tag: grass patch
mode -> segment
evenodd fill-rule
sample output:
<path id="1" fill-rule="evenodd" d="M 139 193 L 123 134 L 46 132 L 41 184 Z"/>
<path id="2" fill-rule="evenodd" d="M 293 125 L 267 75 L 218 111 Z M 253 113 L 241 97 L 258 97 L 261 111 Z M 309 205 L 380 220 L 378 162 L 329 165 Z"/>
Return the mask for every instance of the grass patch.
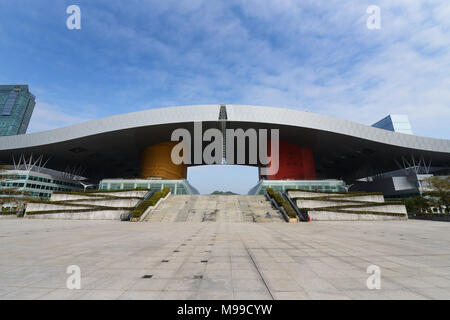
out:
<path id="1" fill-rule="evenodd" d="M 408 215 L 405 213 L 399 213 L 387 212 L 367 211 L 362 211 L 340 210 L 336 210 L 324 208 L 318 208 L 316 209 L 311 209 L 307 212 L 314 211 L 325 211 L 337 213 L 352 214 L 358 214 L 362 215 L 367 214 L 379 215 L 392 216 L 400 216 L 405 217 Z"/>
<path id="2" fill-rule="evenodd" d="M 85 195 L 89 196 L 90 195 L 94 195 L 100 193 L 118 193 L 122 192 L 139 191 L 150 191 L 150 189 L 142 188 L 135 188 L 137 189 L 133 189 L 113 190 L 87 190 L 83 192 L 79 191 L 70 192 L 66 192 L 58 191 L 52 193 L 56 194 L 60 194 L 79 195 Z"/>
<path id="3" fill-rule="evenodd" d="M 287 192 L 303 192 L 321 194 L 331 194 L 328 196 L 355 196 L 376 195 L 383 195 L 383 193 L 381 192 L 367 192 L 361 191 L 349 192 L 341 192 L 325 191 L 313 190 L 293 189 L 286 189 Z M 327 196 L 329 195 L 324 195 Z"/>
<path id="4" fill-rule="evenodd" d="M 266 188 L 267 193 L 270 197 L 274 199 L 278 206 L 283 207 L 285 211 L 289 218 L 298 218 L 298 217 L 295 211 L 292 207 L 290 203 L 284 199 L 280 193 L 276 192 L 271 188 Z"/>
<path id="5" fill-rule="evenodd" d="M 60 210 L 62 209 L 56 210 L 32 211 L 26 212 L 26 215 L 50 214 L 55 213 L 79 213 L 95 211 L 120 210 L 129 211 L 133 209 L 134 208 L 126 207 L 91 207 L 93 208 L 83 209 L 78 209 Z"/>

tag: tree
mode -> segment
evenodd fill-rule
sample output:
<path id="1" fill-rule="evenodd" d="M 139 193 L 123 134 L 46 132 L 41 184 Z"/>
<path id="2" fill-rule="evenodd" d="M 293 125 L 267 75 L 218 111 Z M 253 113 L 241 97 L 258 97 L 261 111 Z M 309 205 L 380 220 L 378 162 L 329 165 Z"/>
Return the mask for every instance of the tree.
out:
<path id="1" fill-rule="evenodd" d="M 408 213 L 425 213 L 429 211 L 430 207 L 430 203 L 428 199 L 420 196 L 414 196 L 416 197 L 405 199 L 404 202 Z"/>
<path id="2" fill-rule="evenodd" d="M 433 176 L 425 180 L 429 185 L 432 191 L 425 193 L 432 197 L 436 205 L 439 208 L 440 212 L 445 205 L 446 211 L 448 213 L 450 209 L 450 177 L 445 177 Z"/>

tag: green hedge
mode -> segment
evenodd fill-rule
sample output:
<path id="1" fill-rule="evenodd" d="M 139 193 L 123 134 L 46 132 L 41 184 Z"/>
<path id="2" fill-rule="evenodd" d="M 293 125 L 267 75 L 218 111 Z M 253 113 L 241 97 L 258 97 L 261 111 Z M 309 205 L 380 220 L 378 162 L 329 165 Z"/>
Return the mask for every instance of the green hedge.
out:
<path id="1" fill-rule="evenodd" d="M 97 195 L 93 196 L 89 196 L 89 199 L 73 199 L 56 201 L 48 200 L 53 203 L 61 202 L 69 204 L 74 202 L 85 201 L 90 201 L 92 202 L 110 200 L 133 200 L 131 199 L 138 200 L 142 200 L 143 197 L 133 197 L 113 196 L 109 196 L 111 195 L 105 196 L 100 195 Z M 29 201 L 32 202 L 34 201 Z"/>
<path id="2" fill-rule="evenodd" d="M 331 194 L 328 196 L 355 196 L 374 195 L 383 195 L 383 193 L 381 192 L 366 192 L 362 191 L 346 192 L 341 192 L 325 191 L 313 190 L 293 189 L 288 189 L 285 191 L 290 192 L 296 192 L 294 191 L 322 194 Z"/>
<path id="3" fill-rule="evenodd" d="M 385 203 L 374 203 L 368 202 L 351 205 L 347 205 L 337 206 L 339 205 L 321 207 L 311 208 L 303 208 L 301 209 L 310 210 L 330 210 L 349 209 L 354 208 L 375 207 L 380 207 L 388 205 L 403 205 L 403 203 L 399 201 L 391 201 L 393 202 Z"/>
<path id="4" fill-rule="evenodd" d="M 130 211 L 134 208 L 130 207 L 91 207 L 93 208 L 83 209 L 76 209 L 62 210 L 64 209 L 56 210 L 35 211 L 26 212 L 26 215 L 48 214 L 57 213 L 78 213 L 96 211 L 118 210 Z"/>
<path id="5" fill-rule="evenodd" d="M 289 218 L 298 218 L 298 217 L 295 211 L 292 207 L 290 203 L 283 198 L 280 193 L 276 192 L 271 188 L 266 188 L 266 190 L 269 196 L 274 199 L 277 204 L 281 207 L 283 207 L 285 211 Z"/>
<path id="6" fill-rule="evenodd" d="M 300 200 L 324 201 L 341 202 L 360 204 L 368 202 L 367 201 L 357 200 L 351 200 L 341 199 L 337 198 L 337 199 L 331 197 L 333 196 L 328 197 L 324 196 L 319 196 L 321 197 L 291 197 L 291 198 L 293 201 Z"/>
<path id="7" fill-rule="evenodd" d="M 304 209 L 308 211 L 327 211 L 339 213 L 354 214 L 370 214 L 377 215 L 396 216 L 407 216 L 407 214 L 405 213 L 382 212 L 372 211 L 359 211 L 343 210 L 328 208 L 312 208 L 308 209 Z"/>
<path id="8" fill-rule="evenodd" d="M 300 199 L 309 200 L 316 200 L 331 201 L 335 201 L 356 202 L 364 202 L 366 201 L 356 200 L 351 200 L 341 199 L 344 198 L 349 198 L 361 196 L 379 195 L 383 195 L 382 194 L 374 193 L 360 193 L 356 194 L 352 193 L 351 193 L 346 194 L 328 195 L 316 197 L 291 197 L 291 199 L 296 200 Z"/>
<path id="9" fill-rule="evenodd" d="M 142 201 L 138 206 L 133 209 L 132 215 L 135 219 L 141 217 L 144 212 L 148 209 L 148 207 L 156 205 L 156 204 L 160 199 L 165 197 L 170 191 L 171 190 L 168 186 L 162 190 L 154 193 L 150 199 Z"/>
<path id="10" fill-rule="evenodd" d="M 46 200 L 32 199 L 27 202 L 28 203 L 47 204 L 53 205 L 70 206 L 92 207 L 95 207 L 95 205 L 86 204 L 70 203 L 69 203 L 65 201 L 56 201 Z M 81 200 L 76 200 L 79 201 L 83 201 Z"/>
<path id="11" fill-rule="evenodd" d="M 98 193 L 116 193 L 121 192 L 140 191 L 150 191 L 150 189 L 144 188 L 135 188 L 137 189 L 133 189 L 113 190 L 96 190 L 76 191 L 70 192 L 56 191 L 52 193 L 57 194 L 61 194 L 80 195 L 84 195 L 88 196 L 90 195 L 94 195 Z"/>
<path id="12" fill-rule="evenodd" d="M 30 203 L 48 204 L 51 205 L 67 206 L 76 207 L 86 207 L 94 209 L 112 208 L 113 209 L 117 207 L 104 206 L 102 205 L 88 204 L 84 204 L 76 203 L 68 201 L 57 201 L 41 200 L 37 200 L 33 199 L 33 200 L 27 202 Z M 84 201 L 82 200 L 75 200 L 78 201 Z"/>

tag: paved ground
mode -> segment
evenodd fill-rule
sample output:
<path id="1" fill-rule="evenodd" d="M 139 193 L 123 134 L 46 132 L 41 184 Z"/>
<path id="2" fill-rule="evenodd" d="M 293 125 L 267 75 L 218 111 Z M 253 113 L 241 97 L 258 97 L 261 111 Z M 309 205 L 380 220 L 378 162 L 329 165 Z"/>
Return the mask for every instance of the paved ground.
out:
<path id="1" fill-rule="evenodd" d="M 294 224 L 262 223 L 135 223 L 125 222 L 21 220 L 0 220 L 0 299 L 90 299 L 94 298 L 115 299 L 367 299 L 450 299 L 450 223 L 426 221 L 368 222 L 318 222 Z M 381 268 L 381 290 L 369 290 L 366 286 L 366 267 L 373 263 Z M 66 267 L 77 264 L 81 269 L 81 290 L 66 289 Z M 151 279 L 143 279 L 142 275 L 152 275 Z"/>

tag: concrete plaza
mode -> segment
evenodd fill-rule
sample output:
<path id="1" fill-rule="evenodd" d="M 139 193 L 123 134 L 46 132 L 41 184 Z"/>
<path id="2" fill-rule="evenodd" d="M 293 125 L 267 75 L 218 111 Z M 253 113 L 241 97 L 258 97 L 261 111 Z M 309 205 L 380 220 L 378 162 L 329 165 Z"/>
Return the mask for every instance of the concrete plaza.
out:
<path id="1" fill-rule="evenodd" d="M 319 222 L 293 224 L 281 223 L 139 223 L 104 221 L 81 221 L 2 219 L 0 225 L 0 299 L 450 299 L 450 223 L 429 221 Z M 68 265 L 78 265 L 81 269 L 81 290 L 69 290 L 66 286 Z M 369 275 L 365 271 L 370 264 L 381 268 L 381 290 L 369 290 L 365 284 Z M 149 274 L 151 278 L 141 278 Z"/>

